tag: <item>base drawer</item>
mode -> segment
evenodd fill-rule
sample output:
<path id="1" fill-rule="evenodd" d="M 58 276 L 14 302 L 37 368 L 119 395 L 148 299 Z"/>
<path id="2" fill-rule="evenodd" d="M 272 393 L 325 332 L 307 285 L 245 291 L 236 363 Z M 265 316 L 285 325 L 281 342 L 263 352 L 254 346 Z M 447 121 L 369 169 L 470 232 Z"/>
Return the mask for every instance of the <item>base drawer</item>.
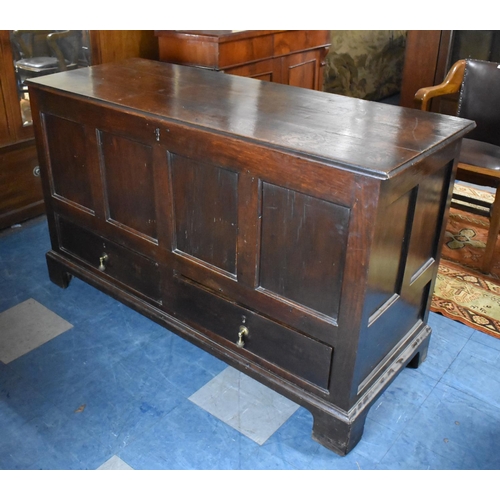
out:
<path id="1" fill-rule="evenodd" d="M 57 217 L 60 249 L 76 257 L 91 266 L 97 271 L 116 280 L 130 288 L 133 292 L 137 292 L 160 304 L 160 274 L 158 264 L 142 255 L 116 244 L 61 217 Z"/>
<path id="2" fill-rule="evenodd" d="M 37 151 L 33 140 L 31 140 L 0 148 L 0 229 L 39 215 L 45 212 L 41 182 L 39 174 Z"/>
<path id="3" fill-rule="evenodd" d="M 329 385 L 329 377 L 333 354 L 333 348 L 264 317 L 248 309 L 214 294 L 204 287 L 184 278 L 177 278 L 172 296 L 172 309 L 181 320 L 202 330 L 206 330 L 226 339 L 234 344 L 235 349 L 246 351 L 282 369 L 323 389 L 327 389 Z M 240 330 L 243 326 L 246 330 L 240 336 Z M 237 346 L 240 339 L 244 345 Z"/>

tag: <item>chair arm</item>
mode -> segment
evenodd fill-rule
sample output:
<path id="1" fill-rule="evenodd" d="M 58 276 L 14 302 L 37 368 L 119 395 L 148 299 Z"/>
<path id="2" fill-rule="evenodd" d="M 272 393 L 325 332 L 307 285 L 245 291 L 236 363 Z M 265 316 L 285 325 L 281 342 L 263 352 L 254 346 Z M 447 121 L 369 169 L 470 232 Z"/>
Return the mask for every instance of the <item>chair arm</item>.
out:
<path id="1" fill-rule="evenodd" d="M 23 38 L 23 34 L 28 34 L 34 36 L 39 35 L 48 34 L 52 32 L 51 30 L 12 30 L 12 37 L 15 44 L 16 44 L 20 51 L 21 58 L 29 58 L 33 57 L 33 47 L 25 42 Z"/>
<path id="2" fill-rule="evenodd" d="M 462 83 L 465 69 L 465 60 L 458 60 L 452 67 L 441 84 L 436 85 L 419 89 L 416 93 L 414 99 L 414 104 L 415 108 L 428 111 L 430 104 L 430 100 L 435 97 L 455 93 L 459 91 Z"/>
<path id="3" fill-rule="evenodd" d="M 58 45 L 57 41 L 62 38 L 65 38 L 71 34 L 71 30 L 65 30 L 57 32 L 50 33 L 47 37 L 47 42 L 49 46 L 57 58 L 58 59 L 59 69 L 62 71 L 68 70 L 67 69 L 66 61 L 63 53 Z"/>
<path id="4" fill-rule="evenodd" d="M 32 57 L 32 52 L 31 48 L 25 43 L 21 35 L 27 32 L 24 30 L 13 30 L 12 33 L 13 41 L 16 43 L 20 53 L 20 58 L 28 58 Z"/>

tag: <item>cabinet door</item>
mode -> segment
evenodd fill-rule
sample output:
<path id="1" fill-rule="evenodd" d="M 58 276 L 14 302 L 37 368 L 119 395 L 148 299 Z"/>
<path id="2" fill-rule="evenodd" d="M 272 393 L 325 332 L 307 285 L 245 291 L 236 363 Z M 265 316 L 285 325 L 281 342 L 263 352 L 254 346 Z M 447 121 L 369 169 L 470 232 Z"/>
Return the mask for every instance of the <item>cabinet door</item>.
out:
<path id="1" fill-rule="evenodd" d="M 323 82 L 323 69 L 322 62 L 324 51 L 323 49 L 316 49 L 283 57 L 280 59 L 281 65 L 281 83 L 294 86 L 316 90 L 322 90 Z"/>
<path id="2" fill-rule="evenodd" d="M 225 71 L 225 73 L 230 74 L 253 78 L 266 81 L 280 83 L 280 77 L 279 75 L 280 67 L 275 65 L 273 59 L 268 60 L 233 68 Z"/>
<path id="3" fill-rule="evenodd" d="M 8 227 L 23 220 L 40 215 L 45 211 L 39 174 L 37 153 L 34 141 L 27 141 L 2 148 L 0 156 L 0 228 Z"/>

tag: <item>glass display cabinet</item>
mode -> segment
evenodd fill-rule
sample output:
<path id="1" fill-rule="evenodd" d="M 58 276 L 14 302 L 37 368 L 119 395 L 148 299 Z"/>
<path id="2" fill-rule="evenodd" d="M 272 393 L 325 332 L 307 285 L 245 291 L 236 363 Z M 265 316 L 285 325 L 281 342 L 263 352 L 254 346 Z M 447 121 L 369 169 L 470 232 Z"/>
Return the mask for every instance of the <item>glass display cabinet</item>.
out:
<path id="1" fill-rule="evenodd" d="M 73 69 L 91 64 L 89 49 L 89 31 L 81 30 L 0 30 L 0 203 L 0 229 L 43 213 L 44 207 L 36 149 L 33 137 L 31 111 L 26 81 L 30 78 Z"/>
<path id="2" fill-rule="evenodd" d="M 30 105 L 26 82 L 30 78 L 60 72 L 131 57 L 158 59 L 158 42 L 152 30 L 0 30 L 0 229 L 44 213 L 44 205 L 38 165 L 37 153 L 34 140 Z"/>
<path id="3" fill-rule="evenodd" d="M 91 65 L 90 55 L 89 32 L 85 30 L 10 30 L 10 39 L 13 62 L 16 79 L 16 86 L 23 126 L 27 126 L 32 124 L 26 81 L 27 79 L 58 72 L 71 70 Z"/>

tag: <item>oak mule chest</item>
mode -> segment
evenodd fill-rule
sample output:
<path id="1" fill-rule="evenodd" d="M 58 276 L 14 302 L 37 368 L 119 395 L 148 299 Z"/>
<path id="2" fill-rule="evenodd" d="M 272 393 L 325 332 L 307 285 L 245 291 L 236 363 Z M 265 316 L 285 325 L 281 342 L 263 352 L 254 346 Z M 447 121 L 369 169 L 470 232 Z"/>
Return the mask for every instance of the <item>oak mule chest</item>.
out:
<path id="1" fill-rule="evenodd" d="M 313 438 L 342 456 L 349 452 L 361 438 L 368 409 L 404 366 L 417 366 L 425 359 L 430 333 L 427 320 L 457 155 L 463 135 L 475 126 L 471 121 L 189 67 L 139 59 L 133 59 L 33 79 L 29 85 L 52 249 L 46 255 L 52 282 L 65 288 L 73 275 L 91 284 L 308 409 L 314 417 Z"/>

